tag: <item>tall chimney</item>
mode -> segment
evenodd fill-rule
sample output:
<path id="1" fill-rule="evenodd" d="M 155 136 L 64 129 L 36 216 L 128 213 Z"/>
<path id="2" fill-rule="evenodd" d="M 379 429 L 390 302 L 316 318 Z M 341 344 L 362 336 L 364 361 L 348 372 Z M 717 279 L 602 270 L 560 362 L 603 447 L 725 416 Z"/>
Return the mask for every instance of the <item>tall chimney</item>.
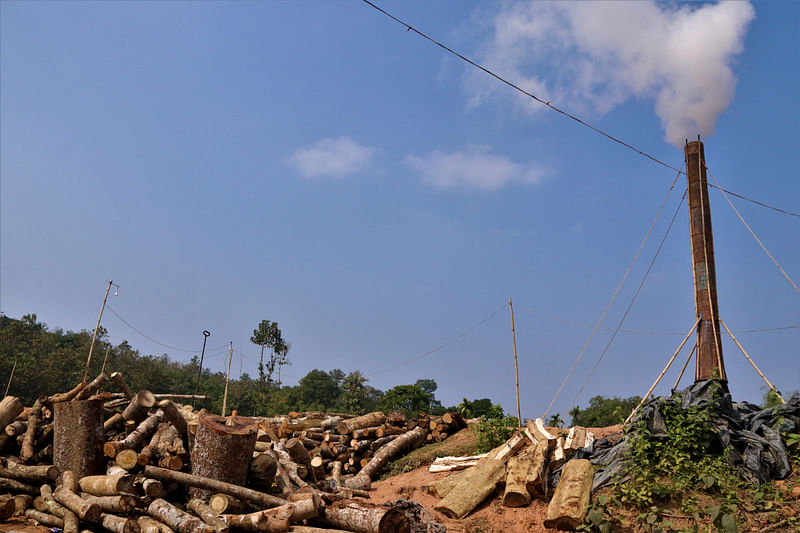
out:
<path id="1" fill-rule="evenodd" d="M 714 378 L 727 382 L 722 353 L 716 282 L 713 238 L 703 143 L 699 141 L 687 142 L 685 150 L 688 190 L 692 260 L 695 297 L 696 317 L 703 317 L 698 326 L 697 339 L 696 381 Z"/>

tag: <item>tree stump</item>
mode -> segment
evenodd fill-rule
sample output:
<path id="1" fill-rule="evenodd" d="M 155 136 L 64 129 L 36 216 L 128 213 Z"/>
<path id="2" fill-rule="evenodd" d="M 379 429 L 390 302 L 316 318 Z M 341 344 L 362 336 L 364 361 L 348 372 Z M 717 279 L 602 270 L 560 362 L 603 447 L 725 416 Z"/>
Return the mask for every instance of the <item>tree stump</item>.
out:
<path id="1" fill-rule="evenodd" d="M 239 485 L 245 485 L 255 445 L 258 425 L 253 419 L 245 417 L 225 417 L 208 414 L 199 419 L 191 455 L 192 474 Z M 195 487 L 190 490 L 190 497 L 206 501 L 212 495 L 211 491 Z"/>
<path id="2" fill-rule="evenodd" d="M 105 470 L 105 462 L 103 454 L 103 400 L 88 400 L 54 403 L 53 463 L 62 472 L 69 470 L 79 479 L 85 476 L 103 474 Z"/>

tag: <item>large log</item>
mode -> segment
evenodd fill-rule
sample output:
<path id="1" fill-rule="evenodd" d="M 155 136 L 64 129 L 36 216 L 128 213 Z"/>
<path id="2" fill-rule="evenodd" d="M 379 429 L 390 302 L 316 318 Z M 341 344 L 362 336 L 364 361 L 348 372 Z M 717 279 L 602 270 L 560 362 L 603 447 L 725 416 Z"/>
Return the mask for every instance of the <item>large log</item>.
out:
<path id="1" fill-rule="evenodd" d="M 176 405 L 170 399 L 165 399 L 158 402 L 158 406 L 164 413 L 166 418 L 177 430 L 180 435 L 184 438 L 186 438 L 188 430 L 186 421 L 182 414 L 179 411 Z"/>
<path id="2" fill-rule="evenodd" d="M 30 482 L 39 482 L 46 483 L 55 481 L 59 474 L 59 469 L 53 465 L 43 465 L 33 466 L 20 464 L 6 458 L 0 458 L 0 476 Z"/>
<path id="3" fill-rule="evenodd" d="M 137 521 L 126 517 L 122 517 L 107 513 L 102 513 L 98 521 L 105 529 L 114 533 L 140 533 L 140 528 Z"/>
<path id="4" fill-rule="evenodd" d="M 20 459 L 23 462 L 28 462 L 33 456 L 35 452 L 34 445 L 36 432 L 42 412 L 43 403 L 47 400 L 47 396 L 42 396 L 35 401 L 33 406 L 28 414 L 27 426 L 21 446 Z"/>
<path id="5" fill-rule="evenodd" d="M 594 468 L 590 461 L 585 459 L 575 459 L 564 464 L 561 473 L 561 478 L 548 507 L 547 516 L 544 522 L 545 527 L 566 530 L 572 530 L 583 524 L 587 515 L 594 472 Z"/>
<path id="6" fill-rule="evenodd" d="M 164 411 L 159 409 L 139 423 L 135 430 L 128 434 L 124 440 L 106 442 L 103 447 L 104 454 L 114 459 L 120 451 L 128 449 L 135 450 L 140 450 L 144 445 L 146 439 L 154 432 L 165 416 Z"/>
<path id="7" fill-rule="evenodd" d="M 32 509 L 27 509 L 24 514 L 26 518 L 33 520 L 38 523 L 45 526 L 61 528 L 66 532 L 64 520 L 51 514 Z"/>
<path id="8" fill-rule="evenodd" d="M 63 520 L 63 527 L 64 533 L 78 533 L 79 521 L 76 514 L 56 501 L 53 495 L 51 487 L 45 483 L 40 488 L 41 494 L 42 507 L 36 509 L 42 511 L 46 511 L 51 514 L 56 516 Z"/>
<path id="9" fill-rule="evenodd" d="M 0 522 L 4 521 L 11 517 L 14 513 L 16 508 L 14 499 L 10 497 L 0 497 Z"/>
<path id="10" fill-rule="evenodd" d="M 134 420 L 137 424 L 146 418 L 148 411 L 156 404 L 156 399 L 152 392 L 145 390 L 141 390 L 131 399 L 129 404 L 123 411 L 122 415 L 125 420 Z"/>
<path id="11" fill-rule="evenodd" d="M 207 524 L 200 519 L 182 511 L 168 502 L 162 499 L 155 499 L 147 508 L 147 513 L 151 516 L 163 522 L 179 533 L 215 533 L 214 527 Z"/>
<path id="12" fill-rule="evenodd" d="M 19 398 L 12 396 L 5 396 L 0 402 L 0 427 L 6 428 L 4 427 L 12 422 L 23 412 L 24 406 Z"/>
<path id="13" fill-rule="evenodd" d="M 85 381 L 77 384 L 74 388 L 69 391 L 65 393 L 60 393 L 52 395 L 48 399 L 48 404 L 56 404 L 61 402 L 70 401 L 74 399 L 86 385 Z"/>
<path id="14" fill-rule="evenodd" d="M 191 453 L 191 470 L 193 475 L 224 481 L 241 486 L 245 484 L 256 441 L 257 431 L 257 424 L 252 418 L 242 417 L 224 417 L 210 414 L 201 417 L 195 435 L 194 446 Z M 211 496 L 211 492 L 194 486 L 189 492 L 191 497 L 206 500 Z"/>
<path id="15" fill-rule="evenodd" d="M 386 415 L 379 411 L 377 411 L 354 418 L 340 421 L 337 425 L 337 429 L 340 434 L 351 434 L 354 430 L 372 427 L 376 427 L 382 425 L 386 419 Z"/>
<path id="16" fill-rule="evenodd" d="M 159 521 L 147 516 L 141 516 L 136 519 L 140 529 L 140 533 L 174 533 L 174 531 L 168 526 Z"/>
<path id="17" fill-rule="evenodd" d="M 112 496 L 122 494 L 135 494 L 134 477 L 126 473 L 124 474 L 88 476 L 79 479 L 78 483 L 81 491 L 97 496 Z"/>
<path id="18" fill-rule="evenodd" d="M 117 513 L 127 515 L 135 508 L 137 499 L 134 496 L 127 494 L 111 496 L 94 496 L 83 492 L 80 496 L 85 502 L 97 505 L 103 513 Z"/>
<path id="19" fill-rule="evenodd" d="M 90 382 L 76 395 L 75 400 L 83 400 L 87 399 L 97 392 L 101 388 L 103 387 L 108 380 L 108 377 L 105 373 L 101 372 L 97 377 Z"/>
<path id="20" fill-rule="evenodd" d="M 79 495 L 63 486 L 59 486 L 53 493 L 54 497 L 57 501 L 77 515 L 82 520 L 94 521 L 99 517 L 102 511 L 99 505 L 82 499 Z"/>
<path id="21" fill-rule="evenodd" d="M 378 450 L 373 457 L 361 470 L 354 478 L 345 483 L 347 487 L 366 490 L 370 488 L 372 477 L 376 475 L 388 462 L 401 454 L 412 450 L 421 445 L 427 434 L 427 430 L 423 427 L 418 427 L 401 435 Z"/>
<path id="22" fill-rule="evenodd" d="M 102 473 L 105 466 L 103 454 L 103 402 L 99 400 L 68 401 L 55 404 L 53 446 L 54 463 L 62 472 L 68 470 L 72 471 L 78 479 L 83 477 Z"/>
<path id="23" fill-rule="evenodd" d="M 117 387 L 124 395 L 126 399 L 130 400 L 134 397 L 134 393 L 132 391 L 125 382 L 123 376 L 121 372 L 114 372 L 110 375 L 110 379 L 114 382 Z"/>
<path id="24" fill-rule="evenodd" d="M 11 479 L 0 477 L 0 489 L 4 489 L 12 492 L 19 493 L 38 494 L 39 490 L 38 486 L 13 479 Z"/>
<path id="25" fill-rule="evenodd" d="M 474 467 L 466 471 L 460 476 L 459 483 L 433 508 L 451 518 L 463 518 L 483 501 L 489 494 L 493 493 L 498 483 L 503 479 L 506 470 L 505 461 L 491 458 L 484 458 Z"/>
<path id="26" fill-rule="evenodd" d="M 188 487 L 200 488 L 230 495 L 242 500 L 249 501 L 265 507 L 277 507 L 288 502 L 284 499 L 257 491 L 238 485 L 196 475 L 179 472 L 148 465 L 144 469 L 145 476 L 163 481 L 177 482 Z"/>
<path id="27" fill-rule="evenodd" d="M 502 504 L 507 507 L 521 507 L 529 505 L 531 501 L 531 496 L 527 490 L 526 483 L 529 468 L 531 467 L 533 455 L 530 449 L 527 449 L 520 454 L 509 459 L 506 477 L 506 481 Z"/>
<path id="28" fill-rule="evenodd" d="M 358 533 L 410 533 L 410 521 L 398 510 L 357 500 L 340 500 L 332 503 L 325 508 L 319 519 L 320 520 L 335 527 Z"/>
<path id="29" fill-rule="evenodd" d="M 550 445 L 548 440 L 542 440 L 537 443 L 532 453 L 532 461 L 527 472 L 526 483 L 526 489 L 533 498 L 546 498 L 548 491 L 548 478 L 549 468 L 548 457 Z"/>

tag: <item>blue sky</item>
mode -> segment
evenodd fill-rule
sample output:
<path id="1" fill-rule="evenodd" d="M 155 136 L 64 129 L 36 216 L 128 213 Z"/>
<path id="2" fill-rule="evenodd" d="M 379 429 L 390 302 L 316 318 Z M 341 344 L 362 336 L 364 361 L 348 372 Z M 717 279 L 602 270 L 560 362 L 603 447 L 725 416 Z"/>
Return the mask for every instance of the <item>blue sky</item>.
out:
<path id="1" fill-rule="evenodd" d="M 232 373 L 256 373 L 257 350 L 248 339 L 260 319 L 276 320 L 292 346 L 283 381 L 291 385 L 313 368 L 363 371 L 381 390 L 431 377 L 440 385 L 436 395 L 446 405 L 488 396 L 514 412 L 514 366 L 508 300 L 514 300 L 523 417 L 541 415 L 582 348 L 598 320 L 677 174 L 527 99 L 360 2 L 164 3 L 4 2 L 0 6 L 0 310 L 12 318 L 34 312 L 52 328 L 93 329 L 108 278 L 121 286 L 108 303 L 116 314 L 169 349 L 142 337 L 107 309 L 102 321 L 115 345 L 125 339 L 142 351 L 185 361 L 200 350 L 204 328 L 212 332 L 206 359 L 213 370 L 223 370 L 230 340 L 236 350 Z M 703 135 L 709 169 L 723 188 L 798 213 L 800 193 L 795 158 L 800 146 L 800 7 L 794 2 L 715 4 L 514 4 L 447 2 L 379 2 L 379 6 L 538 95 L 675 167 L 682 166 L 681 138 Z M 613 332 L 599 330 L 554 406 L 562 414 L 596 394 L 625 397 L 645 392 L 694 321 L 687 213 L 684 205 L 622 329 L 662 333 L 620 332 L 581 393 L 577 394 Z M 800 325 L 800 296 L 753 240 L 718 190 L 711 193 L 721 318 L 735 331 Z M 800 389 L 800 328 L 737 335 L 767 376 L 782 390 Z M 733 198 L 734 204 L 791 278 L 800 280 L 799 219 Z M 686 186 L 682 175 L 602 327 L 616 328 L 658 247 Z M 759 400 L 763 384 L 728 338 L 722 346 L 735 399 Z M 674 368 L 656 392 L 666 393 L 678 375 Z M 461 338 L 456 338 L 500 309 L 498 313 Z"/>

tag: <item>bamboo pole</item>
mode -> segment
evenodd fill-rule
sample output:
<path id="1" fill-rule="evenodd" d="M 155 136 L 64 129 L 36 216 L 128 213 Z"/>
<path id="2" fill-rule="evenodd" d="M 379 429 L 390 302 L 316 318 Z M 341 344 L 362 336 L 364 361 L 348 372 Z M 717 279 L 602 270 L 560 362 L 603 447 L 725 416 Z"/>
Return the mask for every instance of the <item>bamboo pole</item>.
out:
<path id="1" fill-rule="evenodd" d="M 739 348 L 756 371 L 769 387 L 777 396 L 784 405 L 786 402 L 774 386 L 770 382 L 750 357 L 746 351 L 743 347 L 738 341 L 731 331 L 720 317 L 720 322 L 723 326 L 726 331 L 734 341 Z"/>
<path id="2" fill-rule="evenodd" d="M 3 397 L 9 396 L 8 395 L 13 378 L 15 370 L 15 369 L 17 365 L 18 356 L 17 356 L 14 361 L 9 379 L 5 393 Z"/>
<path id="3" fill-rule="evenodd" d="M 100 374 L 104 374 L 104 372 L 106 365 L 111 346 L 109 345 L 106 349 L 104 358 Z"/>
<path id="4" fill-rule="evenodd" d="M 683 340 L 678 348 L 672 356 L 666 366 L 656 380 L 636 407 L 627 418 L 623 424 L 623 426 L 627 425 L 631 420 L 635 414 L 647 400 L 650 395 L 668 370 L 676 357 L 697 327 L 701 320 L 699 316 L 695 323 Z"/>
<path id="5" fill-rule="evenodd" d="M 516 399 L 518 418 L 518 427 L 522 427 L 520 406 L 519 383 L 518 363 L 516 342 L 515 335 L 515 329 L 513 308 L 512 299 L 509 297 L 509 304 L 511 316 L 512 341 L 513 345 L 515 368 L 516 390 Z"/>
<path id="6" fill-rule="evenodd" d="M 94 331 L 86 364 L 83 379 L 84 384 L 87 380 L 89 370 L 89 366 L 92 356 L 93 350 L 103 314 L 106 304 L 110 289 L 113 284 L 113 280 L 109 280 L 108 285 L 101 308 L 97 323 Z"/>
<path id="7" fill-rule="evenodd" d="M 232 345 L 232 340 L 229 346 L 229 359 L 226 380 L 224 394 L 222 410 L 222 416 L 224 417 L 226 412 L 226 408 L 229 382 L 231 365 L 233 352 Z"/>
<path id="8" fill-rule="evenodd" d="M 679 375 L 672 390 L 676 390 L 679 384 L 692 357 L 695 353 L 698 347 L 697 343 L 695 343 Z"/>

